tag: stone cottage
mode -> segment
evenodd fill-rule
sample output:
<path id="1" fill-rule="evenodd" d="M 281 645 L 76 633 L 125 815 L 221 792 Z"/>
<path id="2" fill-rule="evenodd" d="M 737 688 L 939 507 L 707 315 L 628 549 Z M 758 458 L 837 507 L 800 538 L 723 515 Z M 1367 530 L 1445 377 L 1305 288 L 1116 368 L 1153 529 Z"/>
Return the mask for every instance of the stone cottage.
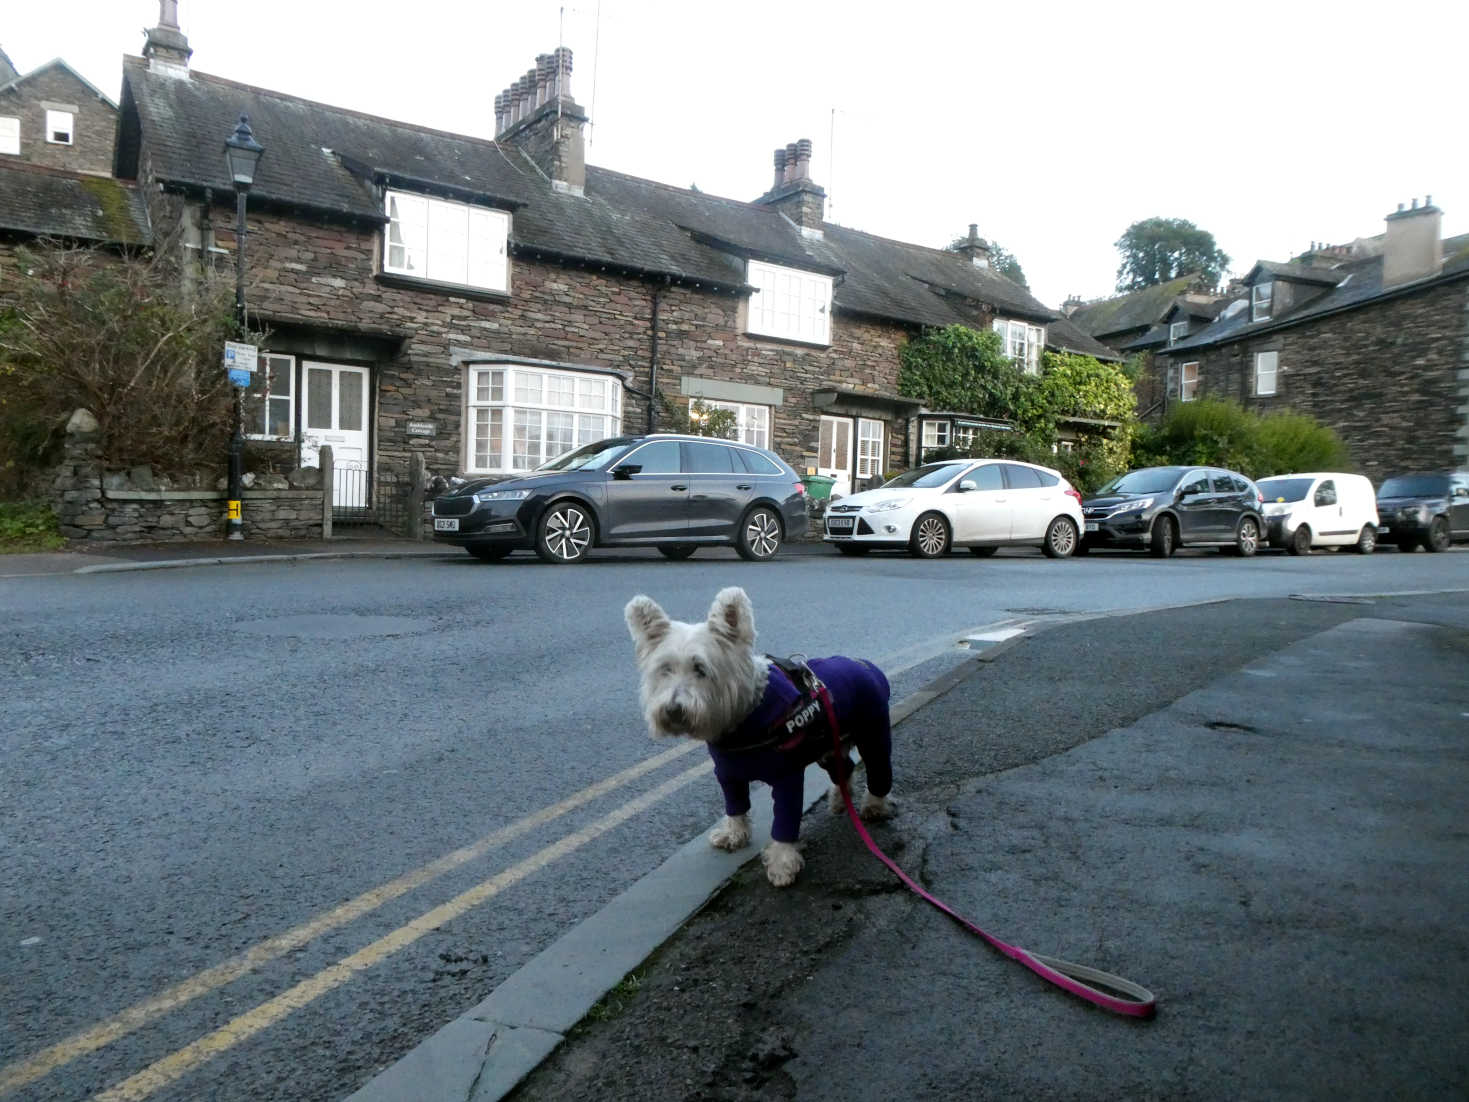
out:
<path id="1" fill-rule="evenodd" d="M 659 427 L 673 408 L 696 399 L 734 414 L 741 439 L 775 450 L 800 470 L 831 475 L 841 491 L 912 462 L 917 402 L 897 395 L 898 349 L 919 328 L 957 323 L 998 330 L 1020 368 L 1034 371 L 1057 314 L 990 267 L 982 240 L 957 253 L 885 239 L 824 221 L 825 191 L 810 177 L 811 142 L 803 140 L 775 150 L 771 188 L 751 202 L 721 198 L 586 165 L 582 138 L 589 117 L 571 94 L 572 52 L 547 53 L 495 100 L 495 140 L 483 140 L 374 117 L 195 72 L 170 2 L 140 57 L 125 60 L 114 172 L 147 196 L 156 239 L 177 225 L 192 262 L 228 262 L 234 250 L 234 204 L 221 148 L 242 114 L 265 149 L 249 199 L 246 296 L 251 323 L 270 332 L 247 404 L 252 447 L 310 466 L 321 444 L 332 444 L 338 468 L 356 461 L 370 474 L 355 505 L 370 502 L 373 482 L 420 454 L 433 473 L 511 475 L 592 438 Z M 1063 326 L 1066 347 L 1107 353 L 1074 327 Z"/>

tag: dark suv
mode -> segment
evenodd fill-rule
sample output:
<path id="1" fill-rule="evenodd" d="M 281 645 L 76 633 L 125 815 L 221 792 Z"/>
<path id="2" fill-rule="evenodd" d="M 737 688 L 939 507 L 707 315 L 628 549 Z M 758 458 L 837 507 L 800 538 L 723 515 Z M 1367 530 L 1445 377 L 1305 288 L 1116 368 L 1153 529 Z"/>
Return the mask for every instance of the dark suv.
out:
<path id="1" fill-rule="evenodd" d="M 784 539 L 805 534 L 807 523 L 803 484 L 794 470 L 770 451 L 747 445 L 711 438 L 658 434 L 605 439 L 576 449 L 523 476 L 502 480 L 480 477 L 436 498 L 432 504 L 435 540 L 463 547 L 484 562 L 501 559 L 516 549 L 533 549 L 547 563 L 573 563 L 583 560 L 593 546 L 654 546 L 669 559 L 685 559 L 701 546 L 732 545 L 743 558 L 758 561 L 774 557 Z"/>
<path id="2" fill-rule="evenodd" d="M 1432 552 L 1445 551 L 1451 543 L 1469 541 L 1469 472 L 1417 473 L 1393 477 L 1384 481 L 1377 491 L 1377 507 L 1380 521 L 1378 540 L 1392 542 L 1404 551 L 1411 551 L 1420 545 Z"/>
<path id="3" fill-rule="evenodd" d="M 1247 557 L 1256 554 L 1264 528 L 1260 490 L 1248 479 L 1239 473 L 1210 467 L 1172 466 L 1139 469 L 1117 477 L 1083 502 L 1085 532 L 1079 551 L 1101 548 L 1140 548 L 1165 558 L 1179 546 L 1215 546 Z"/>

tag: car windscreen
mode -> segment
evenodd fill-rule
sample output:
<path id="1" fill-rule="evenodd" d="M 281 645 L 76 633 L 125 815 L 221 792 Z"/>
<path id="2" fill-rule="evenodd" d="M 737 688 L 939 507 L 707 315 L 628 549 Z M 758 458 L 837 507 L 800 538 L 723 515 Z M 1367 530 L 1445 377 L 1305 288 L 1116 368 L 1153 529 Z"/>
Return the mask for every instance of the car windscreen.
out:
<path id="1" fill-rule="evenodd" d="M 1386 479 L 1377 492 L 1378 498 L 1442 496 L 1447 496 L 1449 489 L 1449 478 L 1445 476 L 1404 476 Z"/>
<path id="2" fill-rule="evenodd" d="M 1109 494 L 1150 494 L 1165 493 L 1173 489 L 1182 472 L 1182 468 L 1149 468 L 1126 473 L 1112 480 L 1098 491 L 1098 496 Z"/>
<path id="3" fill-rule="evenodd" d="M 627 450 L 630 442 L 625 439 L 610 439 L 589 444 L 565 453 L 537 468 L 537 472 L 548 472 L 604 469 L 618 456 Z"/>
<path id="4" fill-rule="evenodd" d="M 1309 478 L 1269 478 L 1259 481 L 1258 488 L 1266 501 L 1294 502 L 1303 501 L 1315 480 Z"/>
<path id="5" fill-rule="evenodd" d="M 901 488 L 905 487 L 924 488 L 938 487 L 950 482 L 966 465 L 965 463 L 949 463 L 931 464 L 915 468 L 896 477 L 883 484 L 883 488 Z"/>

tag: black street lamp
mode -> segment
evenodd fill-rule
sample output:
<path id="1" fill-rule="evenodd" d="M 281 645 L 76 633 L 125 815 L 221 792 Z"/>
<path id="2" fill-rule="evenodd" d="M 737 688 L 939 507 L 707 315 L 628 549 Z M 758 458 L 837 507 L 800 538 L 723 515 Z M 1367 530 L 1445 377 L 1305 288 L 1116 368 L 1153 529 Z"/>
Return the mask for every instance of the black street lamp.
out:
<path id="1" fill-rule="evenodd" d="M 237 197 L 235 318 L 241 337 L 247 330 L 244 284 L 246 228 L 246 196 L 254 181 L 255 169 L 264 150 L 255 140 L 246 115 L 242 114 L 234 131 L 224 144 L 227 167 Z M 242 491 L 243 442 L 242 428 L 244 388 L 237 385 L 233 387 L 233 416 L 228 458 L 228 502 L 227 539 L 243 540 L 241 499 Z"/>

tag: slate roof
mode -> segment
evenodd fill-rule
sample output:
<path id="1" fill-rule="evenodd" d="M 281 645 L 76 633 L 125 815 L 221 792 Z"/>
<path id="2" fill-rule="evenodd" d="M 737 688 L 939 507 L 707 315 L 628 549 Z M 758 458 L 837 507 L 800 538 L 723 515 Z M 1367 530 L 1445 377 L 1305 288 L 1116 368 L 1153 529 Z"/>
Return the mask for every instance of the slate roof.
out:
<path id="1" fill-rule="evenodd" d="M 1303 264 L 1266 261 L 1258 261 L 1242 281 L 1248 286 L 1256 282 L 1255 275 L 1262 272 L 1276 278 L 1294 282 L 1302 282 L 1328 286 L 1334 286 L 1340 276 L 1334 275 L 1334 268 L 1325 268 Z"/>
<path id="2" fill-rule="evenodd" d="M 391 177 L 513 210 L 511 246 L 515 254 L 573 259 L 727 290 L 745 287 L 744 259 L 762 259 L 835 276 L 834 305 L 839 310 L 924 325 L 982 322 L 978 304 L 987 303 L 1003 314 L 1046 323 L 1058 315 L 1017 284 L 956 254 L 827 225 L 821 238 L 809 237 L 773 208 L 674 187 L 588 165 L 584 197 L 556 191 L 541 171 L 514 146 L 388 120 L 198 73 L 184 80 L 151 73 L 140 57 L 124 60 L 123 113 L 115 170 L 120 177 L 136 177 L 141 146 L 146 141 L 155 175 L 173 186 L 230 193 L 222 147 L 243 112 L 264 149 L 251 199 L 380 224 L 384 216 L 372 188 L 374 181 Z"/>
<path id="3" fill-rule="evenodd" d="M 1184 294 L 1197 277 L 1193 275 L 1185 275 L 1161 284 L 1105 299 L 1080 307 L 1070 315 L 1070 320 L 1085 332 L 1099 338 L 1132 330 L 1141 330 L 1155 325 L 1163 316 L 1176 297 Z"/>
<path id="4" fill-rule="evenodd" d="M 106 177 L 76 173 L 19 162 L 0 162 L 0 230 L 30 236 L 46 236 L 81 241 L 121 244 L 146 244 L 152 239 L 143 197 L 134 185 Z"/>
<path id="5" fill-rule="evenodd" d="M 1091 356 L 1103 362 L 1121 362 L 1122 358 L 1116 351 L 1091 337 L 1066 318 L 1062 317 L 1051 321 L 1047 324 L 1046 347 L 1063 352 L 1077 353 Z"/>
<path id="6" fill-rule="evenodd" d="M 1439 275 L 1386 288 L 1382 284 L 1383 257 L 1378 255 L 1344 263 L 1328 271 L 1338 281 L 1332 289 L 1284 315 L 1257 322 L 1251 322 L 1247 298 L 1234 300 L 1244 306 L 1231 311 L 1227 306 L 1210 326 L 1172 346 L 1167 351 L 1171 353 L 1221 344 L 1290 326 L 1328 314 L 1369 304 L 1376 300 L 1447 280 L 1469 278 L 1469 233 L 1443 240 L 1444 265 Z"/>

